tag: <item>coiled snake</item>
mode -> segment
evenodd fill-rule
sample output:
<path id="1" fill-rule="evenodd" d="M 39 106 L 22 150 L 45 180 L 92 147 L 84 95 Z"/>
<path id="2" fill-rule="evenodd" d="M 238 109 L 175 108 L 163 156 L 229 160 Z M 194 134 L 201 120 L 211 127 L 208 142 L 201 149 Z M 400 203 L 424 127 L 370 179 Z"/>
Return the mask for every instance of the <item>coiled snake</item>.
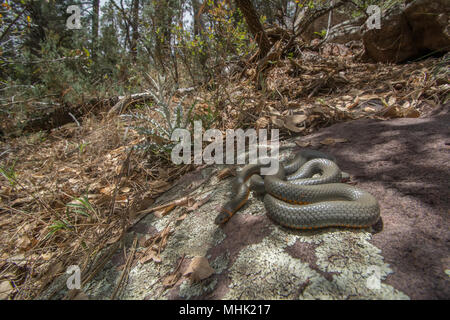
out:
<path id="1" fill-rule="evenodd" d="M 224 224 L 246 203 L 251 189 L 261 194 L 265 193 L 264 202 L 269 218 L 283 226 L 298 229 L 312 229 L 330 227 L 343 227 L 362 228 L 370 226 L 376 223 L 380 217 L 380 211 L 378 202 L 372 195 L 365 191 L 351 185 L 340 183 L 342 179 L 342 172 L 336 164 L 334 157 L 315 150 L 301 150 L 292 160 L 280 165 L 276 174 L 265 176 L 264 180 L 259 174 L 260 170 L 264 165 L 260 163 L 247 165 L 239 172 L 234 183 L 234 190 L 235 196 L 223 206 L 215 220 L 215 224 Z M 316 174 L 320 174 L 320 177 L 312 177 Z"/>

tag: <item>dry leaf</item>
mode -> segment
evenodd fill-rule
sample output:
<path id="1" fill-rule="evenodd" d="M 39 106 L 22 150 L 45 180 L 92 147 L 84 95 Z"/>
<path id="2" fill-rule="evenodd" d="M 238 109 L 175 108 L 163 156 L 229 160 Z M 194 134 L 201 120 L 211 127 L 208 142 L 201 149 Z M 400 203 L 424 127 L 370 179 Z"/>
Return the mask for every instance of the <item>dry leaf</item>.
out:
<path id="1" fill-rule="evenodd" d="M 149 183 L 150 188 L 155 191 L 161 193 L 166 191 L 171 188 L 171 184 L 165 181 L 161 180 L 156 180 Z"/>
<path id="2" fill-rule="evenodd" d="M 286 116 L 285 118 L 286 122 L 290 122 L 296 125 L 303 123 L 306 119 L 307 121 L 307 116 L 305 115 L 297 114 L 299 115 Z"/>
<path id="3" fill-rule="evenodd" d="M 269 121 L 266 117 L 262 117 L 258 119 L 257 119 L 255 123 L 256 130 L 257 129 L 264 128 L 268 127 L 269 123 Z"/>
<path id="4" fill-rule="evenodd" d="M 284 125 L 284 121 L 275 116 L 271 116 L 270 118 L 272 123 L 277 126 L 279 127 L 283 127 Z"/>
<path id="5" fill-rule="evenodd" d="M 299 140 L 295 141 L 296 144 L 301 147 L 307 147 L 311 145 L 311 142 L 309 141 L 297 141 Z"/>
<path id="6" fill-rule="evenodd" d="M 179 272 L 177 272 L 175 273 L 170 275 L 164 278 L 163 282 L 162 282 L 164 287 L 171 287 L 176 284 L 179 279 L 181 275 Z"/>
<path id="7" fill-rule="evenodd" d="M 324 145 L 335 145 L 337 143 L 341 143 L 346 142 L 349 140 L 342 138 L 327 138 L 323 140 L 320 143 Z"/>
<path id="8" fill-rule="evenodd" d="M 187 210 L 189 212 L 193 211 L 197 209 L 206 203 L 210 200 L 213 194 L 213 192 L 211 192 L 204 197 L 195 202 L 192 206 L 188 207 Z"/>
<path id="9" fill-rule="evenodd" d="M 10 294 L 14 293 L 14 289 L 9 280 L 5 280 L 5 281 L 0 282 L 0 300 L 7 300 Z"/>
<path id="10" fill-rule="evenodd" d="M 115 187 L 110 186 L 106 186 L 108 187 L 105 187 L 101 189 L 100 190 L 101 193 L 104 194 L 108 195 L 112 194 L 112 192 L 114 188 Z"/>
<path id="11" fill-rule="evenodd" d="M 408 110 L 403 111 L 403 116 L 407 118 L 416 118 L 420 117 L 420 112 L 417 110 L 413 108 L 406 109 Z"/>
<path id="12" fill-rule="evenodd" d="M 117 195 L 115 199 L 116 202 L 127 202 L 128 198 L 129 197 L 125 194 L 121 194 L 123 195 Z"/>
<path id="13" fill-rule="evenodd" d="M 349 110 L 350 110 L 354 108 L 359 105 L 360 101 L 360 98 L 358 97 L 356 97 L 353 103 L 350 104 L 345 107 Z"/>
<path id="14" fill-rule="evenodd" d="M 127 193 L 130 192 L 131 189 L 128 187 L 123 187 L 119 190 L 123 193 Z"/>
<path id="15" fill-rule="evenodd" d="M 155 254 L 152 258 L 155 263 L 160 263 L 162 260 L 160 256 L 161 255 Z"/>
<path id="16" fill-rule="evenodd" d="M 157 253 L 150 249 L 146 253 L 139 261 L 140 261 L 140 263 L 144 264 L 149 261 L 152 260 L 156 263 L 160 263 L 162 261 L 160 256 Z"/>
<path id="17" fill-rule="evenodd" d="M 7 262 L 14 264 L 20 267 L 24 267 L 27 263 L 27 259 L 25 258 L 24 254 L 21 253 L 13 256 L 7 259 Z"/>
<path id="18" fill-rule="evenodd" d="M 382 111 L 382 115 L 385 117 L 392 118 L 397 118 L 402 117 L 402 113 L 398 106 L 389 106 L 391 107 L 386 107 L 388 108 Z"/>
<path id="19" fill-rule="evenodd" d="M 390 106 L 395 104 L 397 100 L 396 97 L 392 96 L 390 97 L 389 97 L 388 101 L 388 105 Z"/>
<path id="20" fill-rule="evenodd" d="M 297 127 L 297 125 L 303 123 L 307 118 L 307 116 L 303 115 L 295 115 L 291 116 L 286 116 L 284 119 L 284 127 L 293 132 L 299 133 L 305 130 L 305 127 L 300 127 L 302 128 Z"/>
<path id="21" fill-rule="evenodd" d="M 184 214 L 178 218 L 177 217 L 176 221 L 180 221 L 184 220 L 187 216 L 187 213 Z"/>
<path id="22" fill-rule="evenodd" d="M 225 168 L 221 170 L 220 170 L 217 175 L 217 178 L 220 180 L 222 180 L 232 175 L 231 170 L 230 168 Z"/>
<path id="23" fill-rule="evenodd" d="M 175 208 L 175 204 L 173 203 L 168 206 L 154 212 L 154 215 L 159 218 L 161 218 L 168 214 L 171 211 Z"/>
<path id="24" fill-rule="evenodd" d="M 197 282 L 207 278 L 212 275 L 215 271 L 210 266 L 208 260 L 204 257 L 194 257 L 184 274 L 185 276 L 189 276 L 192 282 Z"/>
<path id="25" fill-rule="evenodd" d="M 44 261 L 49 261 L 51 259 L 54 254 L 53 252 L 49 252 L 42 254 L 41 257 Z"/>
<path id="26" fill-rule="evenodd" d="M 27 235 L 24 235 L 18 240 L 16 244 L 21 250 L 25 251 L 30 248 L 32 243 L 30 239 Z"/>

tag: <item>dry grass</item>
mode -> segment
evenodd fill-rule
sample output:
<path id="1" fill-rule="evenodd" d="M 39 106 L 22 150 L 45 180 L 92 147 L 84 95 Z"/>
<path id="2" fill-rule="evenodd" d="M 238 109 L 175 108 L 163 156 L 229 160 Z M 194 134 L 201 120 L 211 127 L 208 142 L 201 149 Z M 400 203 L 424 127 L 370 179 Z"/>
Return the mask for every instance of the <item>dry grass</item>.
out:
<path id="1" fill-rule="evenodd" d="M 33 297 L 52 280 L 60 274 L 71 264 L 76 264 L 84 268 L 100 249 L 118 240 L 132 221 L 137 211 L 147 208 L 155 197 L 169 188 L 170 182 L 180 169 L 169 166 L 167 162 L 161 163 L 161 159 L 133 152 L 131 147 L 143 140 L 130 129 L 125 136 L 124 125 L 116 118 L 109 120 L 101 121 L 86 119 L 81 127 L 70 124 L 46 134 L 39 133 L 14 139 L 1 146 L 2 159 L 0 164 L 6 175 L 0 178 L 0 282 L 9 281 L 14 285 L 14 293 L 10 296 L 16 299 L 28 299 Z"/>

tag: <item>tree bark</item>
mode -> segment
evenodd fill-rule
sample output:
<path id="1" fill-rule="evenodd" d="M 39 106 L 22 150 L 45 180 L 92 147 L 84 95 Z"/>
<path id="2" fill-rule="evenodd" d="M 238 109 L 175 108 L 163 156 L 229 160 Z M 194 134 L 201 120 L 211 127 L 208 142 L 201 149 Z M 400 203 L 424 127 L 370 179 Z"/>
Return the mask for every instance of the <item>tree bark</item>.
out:
<path id="1" fill-rule="evenodd" d="M 133 18 L 132 24 L 131 51 L 133 61 L 136 61 L 137 57 L 137 44 L 139 37 L 139 32 L 138 28 L 139 22 L 139 0 L 133 0 L 132 5 L 132 20 Z"/>
<path id="2" fill-rule="evenodd" d="M 260 49 L 261 54 L 261 58 L 266 56 L 270 50 L 272 45 L 269 40 L 261 24 L 257 13 L 251 1 L 252 0 L 235 0 L 237 6 L 243 14 L 249 29 L 252 34 L 257 42 Z"/>
<path id="3" fill-rule="evenodd" d="M 98 42 L 99 30 L 99 16 L 100 0 L 93 0 L 93 5 L 92 26 L 92 56 L 95 60 L 97 53 Z"/>
<path id="4" fill-rule="evenodd" d="M 192 10 L 193 8 L 194 24 L 194 35 L 200 35 L 201 31 L 204 27 L 204 24 L 200 10 L 202 6 L 199 0 L 191 0 Z"/>

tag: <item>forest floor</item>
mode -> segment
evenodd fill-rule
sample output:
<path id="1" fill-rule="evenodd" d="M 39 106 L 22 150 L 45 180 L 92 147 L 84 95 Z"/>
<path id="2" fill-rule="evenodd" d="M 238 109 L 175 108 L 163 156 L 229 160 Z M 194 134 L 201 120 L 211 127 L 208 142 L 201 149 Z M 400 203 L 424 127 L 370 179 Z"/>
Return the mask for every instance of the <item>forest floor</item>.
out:
<path id="1" fill-rule="evenodd" d="M 71 123 L 47 132 L 42 131 L 15 138 L 4 139 L 0 145 L 1 174 L 0 187 L 0 299 L 30 299 L 37 296 L 55 277 L 64 273 L 68 266 L 76 264 L 83 270 L 89 266 L 101 249 L 120 242 L 128 229 L 149 211 L 156 198 L 171 188 L 176 178 L 194 169 L 193 165 L 174 166 L 165 156 L 138 152 L 131 148 L 147 139 L 128 127 L 129 123 L 118 116 L 106 116 L 106 112 L 85 117 L 80 125 Z M 254 82 L 259 77 L 255 66 L 249 66 L 244 72 L 230 76 L 230 81 L 222 81 L 216 91 L 198 90 L 192 99 L 199 101 L 194 112 L 198 114 L 213 112 L 214 116 L 211 126 L 223 130 L 229 128 L 256 128 L 279 127 L 282 138 L 308 135 L 333 124 L 363 118 L 382 120 L 397 118 L 424 118 L 449 101 L 450 88 L 447 56 L 427 59 L 401 65 L 357 63 L 344 46 L 332 46 L 317 52 L 304 52 L 303 58 L 287 59 L 276 62 L 264 71 L 266 77 L 263 85 Z M 156 210 L 155 215 L 167 215 L 175 206 L 193 206 L 186 200 Z M 319 144 L 330 146 L 346 142 L 341 139 L 327 138 Z M 84 273 L 84 282 L 92 278 L 96 271 L 92 269 L 88 274 Z M 160 244 L 171 235 L 163 234 L 160 238 Z M 301 147 L 309 146 L 308 142 L 303 142 Z"/>

